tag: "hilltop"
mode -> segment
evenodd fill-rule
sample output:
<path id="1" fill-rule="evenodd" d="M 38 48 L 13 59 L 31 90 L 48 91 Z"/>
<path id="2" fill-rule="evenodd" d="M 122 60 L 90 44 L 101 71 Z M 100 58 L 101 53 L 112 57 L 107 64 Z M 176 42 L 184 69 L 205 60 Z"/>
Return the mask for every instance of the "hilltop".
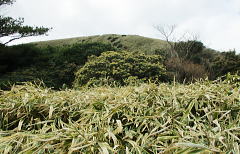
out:
<path id="1" fill-rule="evenodd" d="M 34 42 L 30 44 L 35 44 L 40 47 L 55 46 L 59 46 L 70 45 L 78 43 L 85 43 L 100 42 L 108 44 L 110 44 L 115 47 L 121 50 L 135 51 L 150 52 L 156 50 L 166 49 L 167 45 L 168 46 L 167 42 L 163 40 L 150 38 L 136 35 L 126 35 L 110 34 L 107 34 L 103 35 L 99 35 L 83 37 L 79 37 L 63 39 L 53 40 L 48 41 Z"/>

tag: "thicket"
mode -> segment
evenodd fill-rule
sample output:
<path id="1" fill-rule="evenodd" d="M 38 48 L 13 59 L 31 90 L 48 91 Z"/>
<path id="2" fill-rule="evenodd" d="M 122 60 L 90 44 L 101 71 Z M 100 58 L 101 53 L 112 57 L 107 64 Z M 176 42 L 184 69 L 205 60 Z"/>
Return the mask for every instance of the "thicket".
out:
<path id="1" fill-rule="evenodd" d="M 197 58 L 196 55 L 202 52 L 205 47 L 203 43 L 199 41 L 194 40 L 190 40 L 188 41 L 182 41 L 174 43 L 174 49 L 176 52 L 178 57 L 182 57 L 180 58 L 185 59 L 193 61 L 196 63 L 200 62 L 195 58 Z"/>
<path id="2" fill-rule="evenodd" d="M 222 52 L 219 56 L 215 58 L 212 65 L 212 69 L 215 77 L 220 76 L 222 76 L 228 73 L 232 73 L 232 74 L 236 73 L 240 73 L 240 54 L 236 54 L 236 52 L 234 51 L 230 51 L 226 52 Z"/>
<path id="3" fill-rule="evenodd" d="M 19 68 L 26 67 L 40 62 L 41 61 L 45 61 L 45 59 L 39 57 L 43 54 L 42 51 L 38 48 L 37 48 L 32 45 L 21 45 L 17 46 L 9 47 L 2 45 L 0 45 L 0 74 L 4 74 L 4 73 L 13 71 Z"/>
<path id="4" fill-rule="evenodd" d="M 142 53 L 136 52 L 125 52 L 127 51 L 118 52 L 110 51 L 102 53 L 99 57 L 94 56 L 90 57 L 90 60 L 81 68 L 79 70 L 76 74 L 76 78 L 74 82 L 75 87 L 87 85 L 101 84 L 97 82 L 104 81 L 102 79 L 106 78 L 108 82 L 114 82 L 119 85 L 124 85 L 128 84 L 129 80 L 134 79 L 144 80 L 146 81 L 150 80 L 159 82 L 163 82 L 170 81 L 166 74 L 166 70 L 162 63 L 162 57 L 157 55 L 146 55 Z"/>
<path id="5" fill-rule="evenodd" d="M 109 44 L 87 41 L 89 42 L 74 44 L 72 45 L 56 46 L 38 47 L 32 44 L 19 45 L 15 46 L 7 47 L 3 45 L 0 45 L 0 85 L 1 89 L 9 89 L 13 83 L 28 81 L 37 81 L 42 80 L 49 87 L 54 87 L 56 90 L 64 87 L 72 87 L 76 72 L 82 67 L 87 68 L 88 66 L 83 67 L 91 55 L 99 56 L 106 51 L 117 51 L 121 49 L 116 48 Z M 199 79 L 208 77 L 209 79 L 214 80 L 228 73 L 239 73 L 240 67 L 240 55 L 234 51 L 224 52 L 219 52 L 206 48 L 201 42 L 195 41 L 189 41 L 185 42 L 176 42 L 174 45 L 174 52 L 177 53 L 173 56 L 168 53 L 172 53 L 167 49 L 154 49 L 153 51 L 149 50 L 148 52 L 139 51 L 134 53 L 136 55 L 140 55 L 144 53 L 148 56 L 153 56 L 160 55 L 162 58 L 157 62 L 152 62 L 162 64 L 166 69 L 166 73 L 165 80 L 159 78 L 159 81 L 169 81 L 169 79 L 182 83 L 189 83 Z M 101 79 L 106 77 L 113 76 L 112 70 L 108 70 L 110 75 L 102 75 L 107 72 L 103 68 L 95 72 L 101 72 L 101 78 L 99 82 L 111 81 L 113 79 L 120 83 L 125 82 L 126 77 L 121 75 L 122 72 L 119 72 L 119 78 L 123 77 L 123 80 L 119 82 L 115 71 L 115 77 L 107 81 L 106 79 Z M 135 68 L 135 74 L 130 73 L 127 78 L 144 78 L 143 75 L 136 75 L 137 70 Z M 153 77 L 156 70 L 151 68 Z M 149 63 L 145 60 L 144 65 L 152 65 Z M 131 62 L 125 62 L 129 64 L 128 67 L 132 69 L 130 65 Z M 95 83 L 100 77 L 96 77 L 97 80 L 93 79 Z M 146 79 L 150 79 L 149 74 Z M 92 72 L 88 72 L 89 76 Z"/>
<path id="6" fill-rule="evenodd" d="M 77 64 L 75 65 L 84 65 L 87 61 L 89 56 L 95 55 L 96 56 L 100 56 L 102 52 L 107 51 L 115 51 L 116 49 L 111 44 L 107 44 L 96 42 L 92 42 L 94 43 L 86 43 L 69 45 L 66 46 L 61 49 L 58 52 L 54 58 L 53 62 L 54 61 L 57 64 L 61 64 L 64 62 Z"/>
<path id="7" fill-rule="evenodd" d="M 171 53 L 176 53 L 174 54 L 166 54 L 164 63 L 170 76 L 175 76 L 176 81 L 181 82 L 192 82 L 198 79 L 204 78 L 208 77 L 209 79 L 214 80 L 229 73 L 234 74 L 240 72 L 240 55 L 235 52 L 236 51 L 219 52 L 206 48 L 202 42 L 197 41 L 193 40 L 194 41 L 190 41 L 182 42 L 184 41 L 174 43 L 173 49 L 169 49 L 164 52 Z M 159 53 L 162 54 L 162 52 Z"/>
<path id="8" fill-rule="evenodd" d="M 71 87 L 75 77 L 74 74 L 78 69 L 84 65 L 88 58 L 88 57 L 92 55 L 99 56 L 102 52 L 112 50 L 117 50 L 109 44 L 100 43 L 96 42 L 94 43 L 82 43 L 70 45 L 55 47 L 50 46 L 43 48 L 39 48 L 32 44 L 20 45 L 16 46 L 8 47 L 2 45 L 0 48 L 0 87 L 4 89 L 10 88 L 12 84 L 20 82 L 29 81 L 35 81 L 42 80 L 49 87 L 53 87 L 56 89 L 62 88 L 63 84 L 64 86 Z"/>
<path id="9" fill-rule="evenodd" d="M 168 72 L 168 76 L 173 79 L 174 77 L 176 81 L 182 83 L 189 83 L 197 81 L 195 80 L 203 79 L 207 78 L 209 74 L 206 70 L 204 65 L 196 63 L 193 62 L 189 60 L 185 60 L 177 58 L 168 58 L 164 63 L 166 66 Z"/>

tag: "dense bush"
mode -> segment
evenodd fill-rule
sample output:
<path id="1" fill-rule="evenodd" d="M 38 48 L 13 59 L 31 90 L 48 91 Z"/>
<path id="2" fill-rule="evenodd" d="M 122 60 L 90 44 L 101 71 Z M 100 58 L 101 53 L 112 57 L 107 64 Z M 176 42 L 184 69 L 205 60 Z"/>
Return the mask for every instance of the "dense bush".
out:
<path id="1" fill-rule="evenodd" d="M 60 89 L 63 87 L 68 87 L 68 88 L 72 87 L 72 81 L 73 83 L 75 77 L 74 73 L 78 66 L 73 63 L 63 63 L 62 65 L 56 66 L 49 65 L 45 65 L 45 67 L 40 66 L 35 66 L 27 67 L 15 70 L 16 71 L 6 73 L 0 77 L 0 89 L 8 89 L 14 84 L 21 84 L 21 82 L 28 82 L 26 81 L 34 82 L 43 81 L 46 86 L 55 89 Z"/>
<path id="2" fill-rule="evenodd" d="M 137 52 L 133 53 L 127 52 L 126 51 L 120 52 L 109 51 L 104 53 L 98 57 L 93 56 L 76 74 L 75 85 L 76 87 L 81 86 L 88 84 L 93 84 L 96 80 L 100 80 L 102 78 L 107 78 L 112 81 L 122 85 L 126 84 L 125 80 L 127 80 L 130 78 L 141 79 L 146 80 L 151 79 L 149 80 L 167 81 L 166 72 L 164 66 L 162 65 L 162 61 L 161 56 L 154 55 L 145 55 Z"/>
<path id="3" fill-rule="evenodd" d="M 239 72 L 240 72 L 240 56 L 238 53 L 237 55 L 235 51 L 227 51 L 229 52 L 224 52 L 220 53 L 220 56 L 216 57 L 213 63 L 212 64 L 212 68 L 214 76 L 217 77 L 222 76 L 228 73 L 232 73 L 233 74 Z"/>
<path id="4" fill-rule="evenodd" d="M 77 65 L 84 65 L 87 61 L 88 57 L 92 55 L 99 56 L 102 52 L 107 51 L 115 51 L 116 49 L 109 44 L 102 43 L 98 42 L 94 42 L 92 43 L 87 43 L 75 44 L 68 46 L 63 47 L 55 57 L 54 59 L 57 64 L 61 64 L 64 62 L 70 63 L 74 63 Z"/>
<path id="5" fill-rule="evenodd" d="M 75 77 L 74 73 L 83 65 L 84 65 L 88 58 L 88 56 L 94 55 L 99 56 L 102 52 L 112 50 L 116 50 L 109 44 L 107 44 L 95 42 L 96 43 L 83 43 L 75 44 L 67 46 L 60 46 L 52 47 L 54 46 L 49 46 L 42 48 L 36 46 L 32 44 L 12 46 L 13 47 L 0 46 L 0 89 L 8 89 L 13 84 L 20 82 L 31 81 L 35 81 L 42 80 L 48 87 L 52 87 L 56 89 L 60 88 L 64 85 L 71 87 Z"/>
<path id="6" fill-rule="evenodd" d="M 201 50 L 200 49 L 201 45 L 199 43 L 199 48 L 197 47 L 195 48 L 200 50 L 199 51 L 200 52 L 194 52 L 194 54 L 190 54 L 188 58 L 186 60 L 190 61 L 195 64 L 203 65 L 206 71 L 209 72 L 209 76 L 208 74 L 209 79 L 213 80 L 217 79 L 217 78 L 225 75 L 228 73 L 232 73 L 232 74 L 236 73 L 240 71 L 240 55 L 235 53 L 237 52 L 235 51 L 219 52 L 214 50 L 205 48 Z"/>
<path id="7" fill-rule="evenodd" d="M 12 71 L 19 68 L 29 66 L 35 64 L 36 64 L 41 53 L 40 49 L 35 47 L 32 45 L 19 45 L 17 46 L 8 47 L 6 46 L 1 46 L 0 49 L 0 74 L 4 74 L 3 73 Z"/>
<path id="8" fill-rule="evenodd" d="M 185 41 L 187 42 L 181 41 L 174 44 L 174 48 L 180 57 L 186 59 L 190 60 L 194 55 L 199 53 L 202 52 L 202 51 L 205 47 L 202 42 L 196 41 L 197 40 L 194 40 L 190 41 Z"/>
<path id="9" fill-rule="evenodd" d="M 208 75 L 209 74 L 208 72 L 203 65 L 194 63 L 192 61 L 180 59 L 178 58 L 173 58 L 166 60 L 165 63 L 169 76 L 171 76 L 171 78 L 175 78 L 176 81 L 181 83 L 185 82 L 187 83 L 192 82 L 198 79 L 205 79 Z"/>
<path id="10" fill-rule="evenodd" d="M 168 75 L 173 79 L 174 77 L 177 82 L 187 82 L 187 83 L 197 80 L 195 79 L 205 78 L 209 75 L 208 70 L 210 61 L 207 59 L 210 57 L 205 57 L 201 55 L 207 54 L 204 52 L 207 51 L 203 43 L 199 41 L 194 40 L 190 40 L 188 41 L 184 41 L 174 42 L 173 45 L 173 49 L 172 49 L 175 53 L 175 55 L 164 54 L 166 55 L 166 57 L 164 63 L 168 72 Z M 211 55 L 214 52 L 210 52 Z"/>
<path id="11" fill-rule="evenodd" d="M 55 76 L 55 80 L 59 80 L 60 82 L 57 87 L 62 87 L 63 83 L 64 84 L 71 87 L 75 77 L 74 73 L 87 62 L 89 56 L 98 56 L 103 52 L 111 50 L 117 50 L 114 48 L 109 44 L 102 43 L 98 42 L 94 42 L 92 43 L 83 43 L 75 44 L 68 46 L 60 47 L 56 50 L 58 51 L 53 58 L 51 67 L 53 68 L 56 75 Z"/>

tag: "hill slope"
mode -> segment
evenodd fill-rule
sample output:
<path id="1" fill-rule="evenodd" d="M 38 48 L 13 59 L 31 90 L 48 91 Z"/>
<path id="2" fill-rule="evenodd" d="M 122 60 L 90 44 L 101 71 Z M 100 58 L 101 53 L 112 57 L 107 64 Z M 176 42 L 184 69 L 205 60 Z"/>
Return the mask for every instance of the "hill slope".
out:
<path id="1" fill-rule="evenodd" d="M 56 46 L 69 45 L 77 43 L 101 42 L 111 44 L 115 47 L 119 49 L 127 50 L 132 51 L 139 51 L 148 52 L 146 53 L 152 52 L 158 49 L 165 49 L 167 45 L 167 42 L 159 39 L 148 38 L 146 37 L 135 35 L 124 35 L 110 34 L 106 34 L 104 35 L 100 35 L 84 37 L 80 37 L 64 39 L 55 40 L 38 42 L 34 42 L 34 44 L 38 45 L 40 47 L 45 47 L 49 45 L 52 46 Z"/>
<path id="2" fill-rule="evenodd" d="M 163 63 L 171 79 L 174 75 L 177 82 L 193 81 L 193 79 L 204 78 L 207 74 L 209 79 L 213 80 L 220 76 L 222 76 L 229 72 L 234 73 L 240 70 L 240 55 L 236 55 L 235 51 L 222 53 L 207 48 L 200 42 L 196 41 L 178 42 L 175 44 L 184 48 L 175 49 L 177 53 L 180 53 L 177 59 L 175 59 L 169 54 L 168 45 L 166 41 L 134 35 L 127 35 L 107 34 L 105 35 L 100 35 L 85 37 L 81 37 L 48 41 L 36 42 L 20 45 L 0 48 L 0 88 L 10 88 L 8 85 L 15 83 L 26 81 L 32 81 L 39 80 L 44 81 L 48 87 L 60 88 L 65 84 L 71 87 L 75 76 L 75 72 L 87 62 L 89 56 L 93 55 L 98 56 L 103 52 L 110 51 L 119 51 L 123 50 L 128 51 L 138 51 L 150 55 L 161 55 L 165 59 Z M 185 49 L 185 45 L 189 45 L 189 42 L 191 43 L 191 48 Z"/>

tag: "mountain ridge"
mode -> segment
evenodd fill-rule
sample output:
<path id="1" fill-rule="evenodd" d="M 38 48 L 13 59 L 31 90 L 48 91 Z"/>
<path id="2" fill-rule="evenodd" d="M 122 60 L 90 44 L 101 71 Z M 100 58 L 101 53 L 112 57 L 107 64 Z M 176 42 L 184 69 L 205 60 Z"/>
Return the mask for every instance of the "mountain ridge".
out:
<path id="1" fill-rule="evenodd" d="M 58 46 L 69 45 L 79 43 L 102 42 L 103 43 L 110 44 L 113 46 L 122 50 L 137 51 L 149 52 L 153 52 L 154 50 L 165 49 L 168 45 L 166 41 L 159 39 L 151 38 L 138 35 L 134 35 L 114 34 L 105 34 L 101 35 L 97 35 L 78 37 L 60 39 L 45 41 L 33 42 L 29 44 L 34 44 L 38 46 L 39 47 L 54 46 Z"/>

